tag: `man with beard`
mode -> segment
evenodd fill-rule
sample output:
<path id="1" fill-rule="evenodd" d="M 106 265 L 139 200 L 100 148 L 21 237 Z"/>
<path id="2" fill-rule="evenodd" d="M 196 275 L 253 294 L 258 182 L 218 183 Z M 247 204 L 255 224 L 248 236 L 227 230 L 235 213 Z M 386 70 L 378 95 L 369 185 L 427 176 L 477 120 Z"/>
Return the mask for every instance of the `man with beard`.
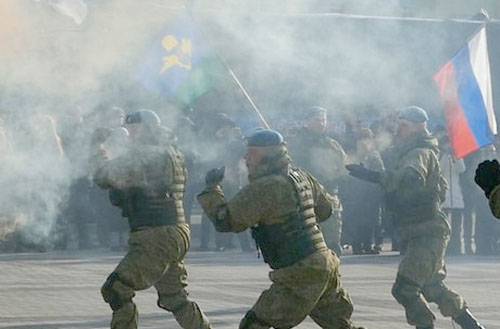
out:
<path id="1" fill-rule="evenodd" d="M 249 176 L 249 184 L 243 188 L 230 200 L 226 200 L 220 184 L 223 178 L 223 168 L 210 170 L 206 176 L 206 188 L 198 196 L 198 200 L 218 231 L 225 232 L 241 232 L 249 228 L 265 260 L 273 270 L 270 274 L 272 284 L 270 288 L 263 292 L 256 303 L 240 322 L 239 329 L 291 328 L 302 322 L 308 315 L 323 328 L 344 329 L 354 328 L 350 319 L 353 309 L 349 296 L 341 287 L 339 271 L 339 259 L 327 247 L 317 222 L 328 219 L 332 211 L 332 198 L 318 182 L 315 178 L 304 170 L 290 167 L 290 160 L 282 135 L 272 130 L 258 130 L 247 139 L 247 151 L 245 158 Z"/>
<path id="2" fill-rule="evenodd" d="M 136 291 L 146 289 L 154 286 L 158 293 L 158 306 L 172 313 L 182 328 L 202 329 L 211 327 L 198 305 L 187 298 L 187 272 L 183 262 L 190 244 L 190 229 L 184 218 L 183 197 L 187 172 L 184 163 L 184 157 L 175 146 L 166 142 L 165 131 L 160 125 L 160 119 L 154 111 L 143 110 L 126 115 L 125 124 L 132 141 L 127 153 L 109 161 L 101 152 L 94 157 L 94 179 L 99 186 L 110 191 L 110 199 L 113 204 L 121 208 L 124 216 L 128 218 L 130 228 L 129 249 L 126 255 L 107 279 L 101 290 L 103 298 L 111 307 L 113 313 L 111 329 L 137 329 L 138 314 L 136 306 L 132 300 Z"/>
<path id="3" fill-rule="evenodd" d="M 326 134 L 327 124 L 327 114 L 325 109 L 320 107 L 312 107 L 307 112 L 303 122 L 303 127 L 291 134 L 288 142 L 290 153 L 296 165 L 309 171 L 322 183 L 323 183 L 328 191 L 334 198 L 334 210 L 330 219 L 322 223 L 322 228 L 327 244 L 331 248 L 340 256 L 342 250 L 341 246 L 342 220 L 341 216 L 342 206 L 338 194 L 339 180 L 345 173 L 344 167 L 346 159 L 346 155 L 341 145 Z"/>
<path id="4" fill-rule="evenodd" d="M 450 317 L 464 329 L 484 329 L 471 314 L 461 296 L 447 287 L 444 281 L 446 274 L 444 257 L 451 230 L 441 209 L 441 205 L 447 187 L 439 166 L 437 138 L 432 137 L 427 129 L 428 114 L 420 107 L 412 106 L 402 110 L 399 116 L 396 143 L 391 151 L 392 161 L 388 162 L 386 171 L 380 172 L 367 169 L 361 165 L 350 165 L 346 166 L 352 176 L 382 185 L 389 201 L 387 206 L 396 214 L 396 224 L 400 232 L 402 243 L 406 244 L 407 250 L 399 266 L 397 277 L 392 289 L 393 296 L 405 309 L 408 323 L 419 329 L 429 329 L 434 328 L 435 317 L 429 307 L 428 302 L 437 303 L 443 316 Z"/>

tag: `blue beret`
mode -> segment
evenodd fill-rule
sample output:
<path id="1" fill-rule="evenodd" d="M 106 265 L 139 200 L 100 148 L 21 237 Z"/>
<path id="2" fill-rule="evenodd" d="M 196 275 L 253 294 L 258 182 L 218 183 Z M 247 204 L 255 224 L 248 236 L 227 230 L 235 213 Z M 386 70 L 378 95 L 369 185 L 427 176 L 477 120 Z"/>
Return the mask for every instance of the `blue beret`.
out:
<path id="1" fill-rule="evenodd" d="M 422 123 L 428 121 L 429 118 L 426 111 L 423 109 L 417 106 L 410 106 L 401 110 L 399 115 L 399 119 L 403 119 L 414 123 Z"/>
<path id="2" fill-rule="evenodd" d="M 284 143 L 284 139 L 282 135 L 278 132 L 274 130 L 268 129 L 260 129 L 247 137 L 247 146 L 256 147 L 276 146 L 280 145 Z"/>

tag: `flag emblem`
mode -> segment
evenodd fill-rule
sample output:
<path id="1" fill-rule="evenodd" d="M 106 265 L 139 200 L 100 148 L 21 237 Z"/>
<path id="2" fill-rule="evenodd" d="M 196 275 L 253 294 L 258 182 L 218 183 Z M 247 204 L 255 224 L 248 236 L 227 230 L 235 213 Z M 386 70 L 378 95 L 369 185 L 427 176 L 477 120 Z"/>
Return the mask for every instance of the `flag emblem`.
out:
<path id="1" fill-rule="evenodd" d="M 486 34 L 486 28 L 482 27 L 458 53 L 435 74 L 434 79 L 437 84 L 440 96 L 443 101 L 449 138 L 454 154 L 458 158 L 463 158 L 485 146 L 492 144 L 497 133 L 497 125 L 493 106 L 491 80 Z"/>

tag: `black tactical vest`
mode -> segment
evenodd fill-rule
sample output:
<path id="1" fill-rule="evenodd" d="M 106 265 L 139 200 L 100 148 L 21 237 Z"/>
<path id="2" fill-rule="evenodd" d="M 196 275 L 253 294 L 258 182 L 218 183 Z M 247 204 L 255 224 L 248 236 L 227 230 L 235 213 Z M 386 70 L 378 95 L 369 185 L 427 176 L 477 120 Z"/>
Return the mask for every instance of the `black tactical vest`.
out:
<path id="1" fill-rule="evenodd" d="M 322 233 L 317 223 L 314 211 L 314 202 L 312 193 L 312 189 L 308 180 L 304 173 L 297 169 L 291 169 L 288 175 L 288 178 L 291 184 L 295 189 L 298 201 L 295 213 L 290 214 L 284 223 L 269 225 L 258 225 L 252 229 L 252 235 L 262 253 L 265 262 L 269 264 L 271 268 L 277 269 L 289 266 L 301 260 L 319 250 L 327 249 Z"/>
<path id="2" fill-rule="evenodd" d="M 130 188 L 125 192 L 126 196 L 123 212 L 128 217 L 130 227 L 132 231 L 145 227 L 172 225 L 185 222 L 183 203 L 183 199 L 187 174 L 186 173 L 184 158 L 181 152 L 171 145 L 159 158 L 158 161 L 154 161 L 145 165 L 143 169 L 143 175 L 147 188 Z M 169 160 L 173 163 L 174 173 L 173 182 L 169 187 L 164 183 L 166 174 L 165 165 Z"/>

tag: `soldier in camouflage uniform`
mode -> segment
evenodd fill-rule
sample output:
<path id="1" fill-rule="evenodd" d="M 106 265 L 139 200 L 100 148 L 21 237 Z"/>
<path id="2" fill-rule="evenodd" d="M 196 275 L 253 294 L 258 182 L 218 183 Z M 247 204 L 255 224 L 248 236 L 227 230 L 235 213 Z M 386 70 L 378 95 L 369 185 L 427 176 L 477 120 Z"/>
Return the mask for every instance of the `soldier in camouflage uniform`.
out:
<path id="1" fill-rule="evenodd" d="M 351 175 L 365 180 L 381 184 L 390 201 L 388 205 L 396 215 L 396 221 L 402 240 L 408 247 L 399 267 L 397 277 L 392 289 L 393 296 L 405 309 L 408 323 L 419 329 L 429 329 L 434 328 L 435 317 L 429 307 L 428 302 L 437 303 L 443 316 L 451 317 L 464 329 L 484 329 L 471 314 L 461 296 L 447 287 L 444 281 L 446 274 L 444 256 L 450 233 L 450 229 L 440 206 L 447 187 L 439 166 L 437 140 L 429 134 L 426 124 L 428 119 L 426 112 L 420 108 L 413 106 L 405 109 L 400 113 L 397 139 L 391 153 L 394 159 L 383 173 L 369 170 L 360 165 L 347 165 Z"/>
<path id="2" fill-rule="evenodd" d="M 342 205 L 338 193 L 340 179 L 346 174 L 344 166 L 346 159 L 346 154 L 340 144 L 326 134 L 327 122 L 327 114 L 325 109 L 320 107 L 313 107 L 308 110 L 304 119 L 304 125 L 299 130 L 292 132 L 288 139 L 290 153 L 296 165 L 309 171 L 320 181 L 324 184 L 329 193 L 333 196 L 333 210 L 331 218 L 321 224 L 327 245 L 331 248 L 340 256 L 341 254 L 342 216 Z"/>
<path id="3" fill-rule="evenodd" d="M 249 173 L 249 184 L 242 189 L 230 200 L 225 200 L 220 183 L 224 175 L 219 168 L 207 172 L 205 190 L 198 195 L 198 200 L 218 231 L 225 232 L 241 232 L 250 228 L 265 261 L 274 270 L 269 274 L 272 284 L 270 288 L 262 293 L 257 302 L 241 321 L 239 329 L 288 328 L 296 326 L 308 315 L 323 328 L 342 329 L 353 328 L 350 318 L 353 308 L 350 298 L 341 286 L 339 271 L 339 259 L 327 247 L 317 222 L 326 220 L 332 212 L 331 197 L 313 176 L 300 169 L 291 168 L 287 150 L 281 135 L 273 130 L 260 130 L 248 138 L 247 143 L 248 149 L 245 158 Z"/>
<path id="4" fill-rule="evenodd" d="M 172 145 L 163 139 L 164 134 L 158 116 L 153 111 L 144 110 L 128 114 L 125 124 L 132 140 L 129 152 L 112 160 L 107 160 L 102 153 L 97 155 L 94 160 L 94 179 L 99 186 L 109 190 L 111 202 L 122 209 L 123 216 L 128 218 L 130 229 L 129 248 L 128 252 L 108 278 L 101 289 L 102 295 L 113 311 L 111 328 L 128 329 L 137 328 L 138 314 L 136 306 L 132 300 L 136 291 L 146 289 L 154 286 L 158 293 L 158 306 L 172 313 L 182 328 L 200 329 L 210 328 L 208 321 L 196 303 L 189 300 L 185 288 L 187 284 L 187 274 L 183 259 L 190 246 L 190 229 L 184 218 L 183 199 L 186 177 L 186 171 L 182 154 Z"/>
<path id="5" fill-rule="evenodd" d="M 489 200 L 490 207 L 493 214 L 496 218 L 500 218 L 500 163 L 496 160 L 487 160 L 478 165 L 475 175 L 475 181 L 480 188 L 484 191 L 486 196 Z"/>

